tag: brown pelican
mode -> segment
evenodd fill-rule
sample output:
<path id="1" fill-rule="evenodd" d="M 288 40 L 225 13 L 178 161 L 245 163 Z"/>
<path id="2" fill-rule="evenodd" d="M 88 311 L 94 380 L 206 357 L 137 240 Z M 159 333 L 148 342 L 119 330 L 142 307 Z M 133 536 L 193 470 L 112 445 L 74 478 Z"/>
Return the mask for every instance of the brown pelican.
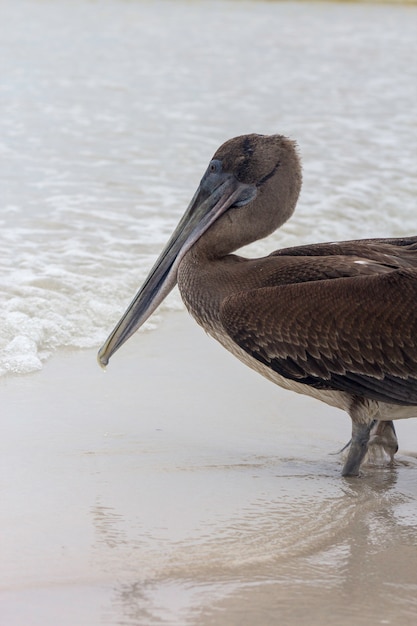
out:
<path id="1" fill-rule="evenodd" d="M 253 134 L 230 139 L 216 151 L 188 208 L 138 293 L 99 352 L 99 361 L 105 367 L 111 356 L 147 319 L 177 283 L 186 307 L 198 323 L 227 349 L 249 366 L 282 387 L 309 395 L 348 412 L 352 421 L 352 437 L 342 475 L 357 475 L 371 436 L 393 456 L 396 450 L 396 436 L 391 420 L 417 416 L 417 236 L 393 239 L 372 239 L 317 244 L 279 250 L 263 258 L 248 259 L 231 253 L 244 245 L 267 236 L 283 224 L 293 213 L 301 186 L 301 167 L 294 142 L 281 135 L 265 136 Z"/>

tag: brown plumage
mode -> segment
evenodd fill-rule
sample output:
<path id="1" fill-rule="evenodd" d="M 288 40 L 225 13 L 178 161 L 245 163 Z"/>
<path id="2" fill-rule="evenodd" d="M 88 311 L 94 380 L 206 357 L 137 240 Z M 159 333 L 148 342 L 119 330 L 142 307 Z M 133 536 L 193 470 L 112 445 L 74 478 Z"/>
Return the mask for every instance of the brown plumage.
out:
<path id="1" fill-rule="evenodd" d="M 269 235 L 290 217 L 295 207 L 301 185 L 301 168 L 294 143 L 283 136 L 248 135 L 228 140 L 215 154 L 188 209 L 138 294 L 98 355 L 104 366 L 111 355 L 151 314 L 177 282 L 183 299 L 190 313 L 203 328 L 246 364 L 279 385 L 317 398 L 347 411 L 352 419 L 352 439 L 343 475 L 356 475 L 367 450 L 370 435 L 393 456 L 396 446 L 395 432 L 391 420 L 417 415 L 417 237 L 352 241 L 312 245 L 280 250 L 260 259 L 247 259 L 230 253 L 246 244 Z"/>

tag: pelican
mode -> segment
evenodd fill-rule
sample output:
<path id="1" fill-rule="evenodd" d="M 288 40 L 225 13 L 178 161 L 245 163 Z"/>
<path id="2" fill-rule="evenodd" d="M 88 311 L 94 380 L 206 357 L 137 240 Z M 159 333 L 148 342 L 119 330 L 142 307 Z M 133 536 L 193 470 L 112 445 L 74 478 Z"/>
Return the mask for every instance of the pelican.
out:
<path id="1" fill-rule="evenodd" d="M 144 283 L 99 352 L 99 362 L 104 368 L 114 352 L 139 328 L 177 284 L 188 311 L 207 332 L 244 363 L 283 388 L 311 396 L 347 412 L 352 420 L 352 435 L 342 476 L 357 476 L 371 439 L 393 456 L 398 446 L 392 420 L 417 416 L 417 236 L 391 239 L 368 239 L 307 245 L 278 250 L 262 258 L 246 258 L 231 253 L 247 244 L 268 236 L 290 218 L 296 206 L 302 182 L 301 166 L 295 142 L 283 136 L 250 134 L 229 139 L 216 151 L 186 211 Z"/>

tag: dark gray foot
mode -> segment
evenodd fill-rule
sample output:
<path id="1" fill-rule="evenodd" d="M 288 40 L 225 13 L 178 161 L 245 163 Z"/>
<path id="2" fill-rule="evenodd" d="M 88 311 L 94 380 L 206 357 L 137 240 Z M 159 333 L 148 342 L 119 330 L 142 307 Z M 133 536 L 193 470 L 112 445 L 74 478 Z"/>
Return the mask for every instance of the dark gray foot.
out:
<path id="1" fill-rule="evenodd" d="M 374 421 L 367 424 L 359 423 L 361 424 L 353 423 L 352 426 L 352 437 L 348 454 L 348 456 L 342 471 L 342 476 L 355 476 L 359 475 L 359 468 L 368 450 L 368 446 L 371 430 L 374 424 Z"/>

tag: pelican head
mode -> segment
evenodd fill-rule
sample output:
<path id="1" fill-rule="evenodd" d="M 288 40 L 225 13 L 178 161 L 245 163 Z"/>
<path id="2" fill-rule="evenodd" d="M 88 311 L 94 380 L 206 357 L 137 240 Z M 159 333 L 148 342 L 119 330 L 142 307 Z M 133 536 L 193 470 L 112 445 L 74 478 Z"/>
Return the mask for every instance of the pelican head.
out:
<path id="1" fill-rule="evenodd" d="M 253 134 L 236 137 L 227 141 L 216 151 L 188 207 L 175 230 L 137 294 L 98 353 L 99 362 L 104 368 L 114 352 L 147 320 L 176 284 L 178 269 L 185 256 L 197 242 L 204 242 L 211 247 L 211 254 L 221 257 L 251 242 L 269 235 L 290 217 L 295 207 L 301 185 L 301 168 L 294 142 L 280 135 L 267 136 Z"/>

